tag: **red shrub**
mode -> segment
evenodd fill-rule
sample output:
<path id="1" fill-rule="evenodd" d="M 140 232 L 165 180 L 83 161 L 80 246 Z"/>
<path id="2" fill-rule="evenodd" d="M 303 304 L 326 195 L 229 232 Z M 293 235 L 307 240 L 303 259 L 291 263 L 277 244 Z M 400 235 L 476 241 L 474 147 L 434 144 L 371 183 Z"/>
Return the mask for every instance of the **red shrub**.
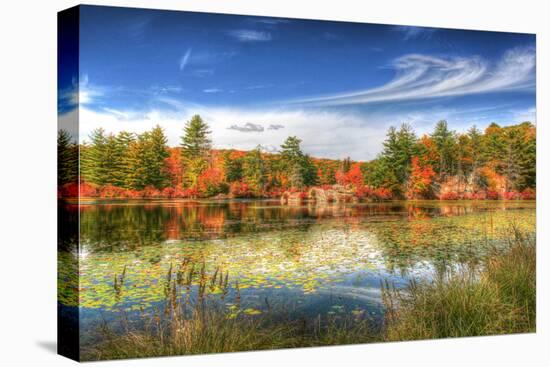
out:
<path id="1" fill-rule="evenodd" d="M 389 189 L 385 188 L 378 188 L 373 191 L 374 198 L 380 200 L 388 200 L 392 198 L 392 193 Z"/>
<path id="2" fill-rule="evenodd" d="M 145 198 L 157 198 L 161 197 L 161 194 L 159 190 L 152 186 L 146 186 L 142 192 L 142 196 Z"/>
<path id="3" fill-rule="evenodd" d="M 361 185 L 362 186 L 358 186 L 355 191 L 356 196 L 360 199 L 366 199 L 371 198 L 375 196 L 374 192 L 369 186 L 365 186 Z"/>
<path id="4" fill-rule="evenodd" d="M 101 187 L 99 190 L 99 197 L 104 198 L 117 198 L 126 197 L 126 192 L 127 191 L 122 188 L 112 185 L 108 185 Z"/>
<path id="5" fill-rule="evenodd" d="M 165 198 L 175 198 L 176 196 L 176 189 L 172 187 L 166 187 L 161 191 L 160 195 Z"/>
<path id="6" fill-rule="evenodd" d="M 508 200 L 517 200 L 521 198 L 521 194 L 515 191 L 508 191 L 503 193 L 503 199 Z"/>
<path id="7" fill-rule="evenodd" d="M 230 194 L 234 197 L 238 198 L 243 197 L 248 197 L 252 196 L 252 192 L 249 186 L 244 182 L 234 182 L 230 184 Z"/>
<path id="8" fill-rule="evenodd" d="M 78 183 L 74 182 L 76 183 L 69 183 L 65 184 L 62 186 L 58 187 L 58 198 L 67 198 L 78 197 Z"/>
<path id="9" fill-rule="evenodd" d="M 459 198 L 459 197 L 458 193 L 454 192 L 445 192 L 447 193 L 442 193 L 439 197 L 440 200 L 458 200 Z"/>
<path id="10" fill-rule="evenodd" d="M 81 182 L 79 186 L 80 193 L 80 197 L 97 197 L 98 195 L 98 190 L 96 186 L 85 182 Z"/>
<path id="11" fill-rule="evenodd" d="M 499 199 L 499 195 L 498 192 L 491 190 L 487 190 L 486 194 L 486 198 L 490 200 L 497 200 Z"/>
<path id="12" fill-rule="evenodd" d="M 466 192 L 463 196 L 462 198 L 466 200 L 482 200 L 486 199 L 486 193 L 483 191 L 479 191 L 481 192 L 470 193 L 472 192 Z"/>
<path id="13" fill-rule="evenodd" d="M 522 200 L 535 200 L 536 198 L 536 192 L 534 189 L 530 188 L 527 188 L 523 190 L 520 195 Z"/>

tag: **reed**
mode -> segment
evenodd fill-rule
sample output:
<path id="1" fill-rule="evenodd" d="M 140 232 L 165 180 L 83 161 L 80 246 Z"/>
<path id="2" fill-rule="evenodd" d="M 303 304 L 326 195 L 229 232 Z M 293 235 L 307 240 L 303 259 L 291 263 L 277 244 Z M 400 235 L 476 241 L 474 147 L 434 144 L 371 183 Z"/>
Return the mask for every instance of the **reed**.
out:
<path id="1" fill-rule="evenodd" d="M 504 334 L 530 332 L 535 332 L 536 304 L 536 249 L 534 237 L 522 233 L 516 227 L 512 226 L 508 242 L 504 248 L 494 248 L 483 263 L 474 268 L 469 267 L 437 277 L 432 281 L 411 281 L 405 289 L 398 290 L 387 283 L 383 285 L 383 298 L 386 308 L 384 340 L 394 341 Z"/>
<path id="2" fill-rule="evenodd" d="M 266 298 L 267 311 L 260 314 L 249 312 L 241 304 L 241 297 L 238 281 L 230 284 L 228 271 L 224 272 L 219 266 L 209 273 L 204 264 L 196 265 L 185 259 L 178 267 L 170 266 L 164 280 L 165 300 L 162 307 L 156 309 L 152 315 L 143 312 L 139 326 L 132 326 L 123 315 L 115 325 L 120 329 L 115 329 L 113 323 L 104 322 L 99 329 L 102 343 L 83 349 L 82 360 L 95 360 L 216 353 L 329 345 L 372 342 L 378 339 L 378 333 L 371 329 L 368 320 L 358 317 L 346 316 L 291 319 L 290 315 L 281 323 L 281 314 L 271 313 L 272 306 Z M 228 308 L 224 303 L 230 295 L 233 306 Z M 121 282 L 117 281 L 114 291 L 119 293 Z"/>

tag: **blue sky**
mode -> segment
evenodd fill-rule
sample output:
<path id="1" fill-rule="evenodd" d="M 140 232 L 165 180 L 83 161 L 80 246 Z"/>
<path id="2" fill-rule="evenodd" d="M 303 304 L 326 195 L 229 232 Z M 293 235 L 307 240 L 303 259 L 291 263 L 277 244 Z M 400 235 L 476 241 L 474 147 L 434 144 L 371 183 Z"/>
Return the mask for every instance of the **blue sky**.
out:
<path id="1" fill-rule="evenodd" d="M 296 135 L 303 139 L 303 149 L 314 156 L 363 160 L 374 158 L 381 148 L 381 144 L 388 127 L 406 122 L 411 124 L 419 134 L 430 132 L 437 120 L 446 119 L 452 128 L 462 132 L 474 123 L 481 128 L 494 121 L 504 125 L 535 119 L 535 35 L 522 34 L 260 17 L 86 6 L 81 9 L 79 75 L 59 79 L 59 120 L 69 120 L 78 103 L 80 115 L 80 141 L 94 128 L 101 126 L 110 131 L 127 130 L 141 132 L 158 123 L 165 129 L 171 145 L 177 145 L 185 121 L 197 112 L 211 125 L 215 147 L 249 149 L 261 144 L 266 150 L 274 151 L 288 135 Z"/>

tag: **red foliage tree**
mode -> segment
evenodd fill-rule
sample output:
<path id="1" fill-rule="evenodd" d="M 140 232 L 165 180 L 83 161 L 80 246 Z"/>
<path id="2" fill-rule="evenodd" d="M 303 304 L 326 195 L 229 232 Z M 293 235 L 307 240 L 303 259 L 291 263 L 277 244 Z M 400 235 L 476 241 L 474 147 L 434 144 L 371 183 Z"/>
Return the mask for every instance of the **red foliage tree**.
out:
<path id="1" fill-rule="evenodd" d="M 212 196 L 223 192 L 227 192 L 227 186 L 225 186 L 223 174 L 221 170 L 214 168 L 208 168 L 202 172 L 198 179 L 197 188 L 201 196 Z"/>
<path id="2" fill-rule="evenodd" d="M 409 187 L 407 191 L 407 197 L 411 199 L 425 198 L 430 195 L 431 191 L 431 186 L 435 173 L 431 165 L 430 164 L 420 160 L 419 156 L 413 156 L 411 160 L 411 174 L 409 180 Z"/>
<path id="3" fill-rule="evenodd" d="M 336 171 L 335 176 L 337 183 L 341 185 L 349 185 L 355 188 L 358 188 L 364 186 L 364 179 L 362 171 L 359 163 L 355 163 L 351 165 L 349 170 L 345 173 L 340 170 Z"/>
<path id="4" fill-rule="evenodd" d="M 172 187 L 178 187 L 181 185 L 183 178 L 183 173 L 181 161 L 181 154 L 178 148 L 170 148 L 170 154 L 165 160 L 165 169 L 168 174 L 170 181 Z"/>

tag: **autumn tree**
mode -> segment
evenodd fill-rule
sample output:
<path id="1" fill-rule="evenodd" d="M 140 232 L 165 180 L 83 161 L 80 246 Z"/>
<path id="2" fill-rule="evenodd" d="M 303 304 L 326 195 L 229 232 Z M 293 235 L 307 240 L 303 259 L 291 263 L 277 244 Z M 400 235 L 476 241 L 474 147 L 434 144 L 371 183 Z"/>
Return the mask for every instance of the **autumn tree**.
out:
<path id="1" fill-rule="evenodd" d="M 413 199 L 429 198 L 432 194 L 432 184 L 435 173 L 431 165 L 423 161 L 417 156 L 413 156 L 411 160 L 411 172 L 408 184 L 407 195 L 408 198 Z"/>

